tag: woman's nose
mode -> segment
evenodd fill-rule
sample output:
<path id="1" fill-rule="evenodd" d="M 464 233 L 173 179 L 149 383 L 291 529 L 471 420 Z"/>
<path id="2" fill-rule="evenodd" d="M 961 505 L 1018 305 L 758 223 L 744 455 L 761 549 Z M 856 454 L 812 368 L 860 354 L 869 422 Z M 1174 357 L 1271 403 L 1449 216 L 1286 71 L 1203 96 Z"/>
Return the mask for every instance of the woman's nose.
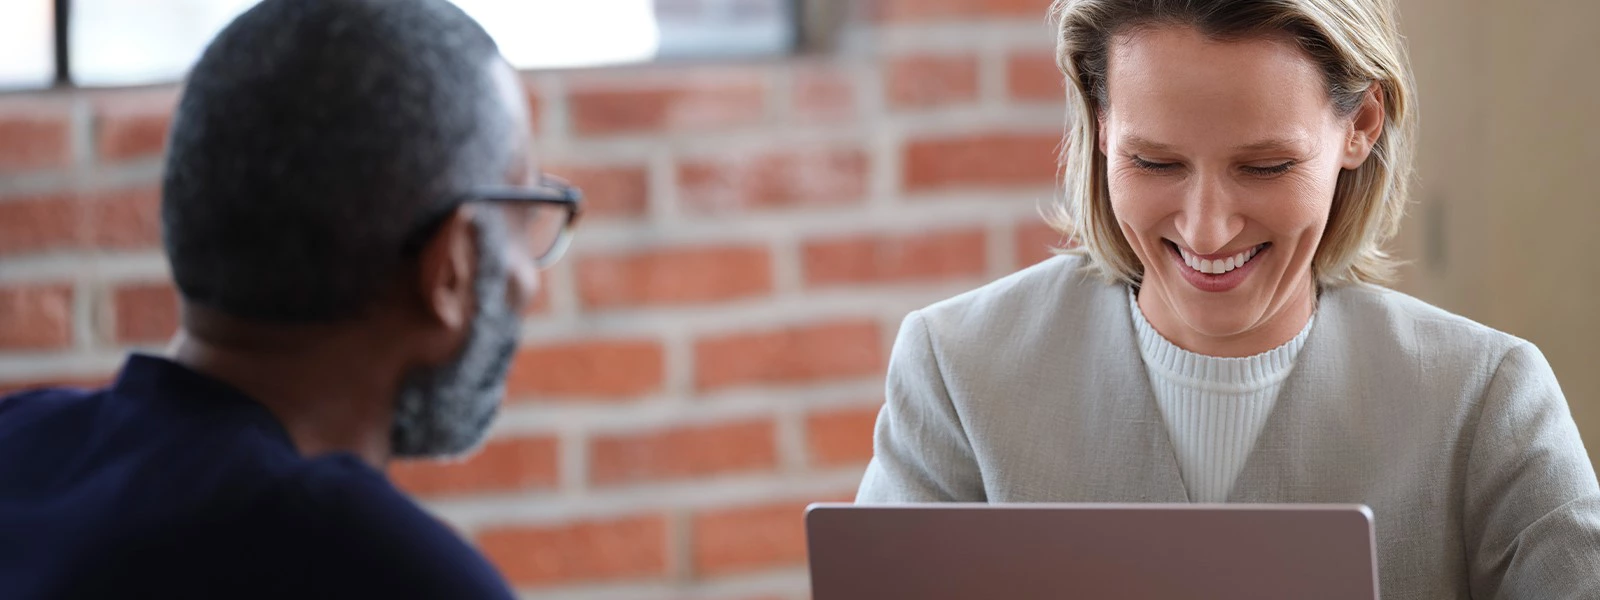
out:
<path id="1" fill-rule="evenodd" d="M 1188 249 L 1198 254 L 1213 254 L 1224 250 L 1242 232 L 1245 222 L 1243 215 L 1239 213 L 1235 202 L 1224 184 L 1216 178 L 1199 177 L 1188 191 L 1181 211 L 1176 222 L 1177 229 Z"/>

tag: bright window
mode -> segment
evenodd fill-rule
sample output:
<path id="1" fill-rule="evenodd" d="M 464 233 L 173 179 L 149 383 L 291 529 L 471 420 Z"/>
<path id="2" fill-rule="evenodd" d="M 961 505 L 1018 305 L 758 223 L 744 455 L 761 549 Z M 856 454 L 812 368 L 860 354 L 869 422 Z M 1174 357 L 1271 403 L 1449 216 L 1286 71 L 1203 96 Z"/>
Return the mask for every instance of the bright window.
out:
<path id="1" fill-rule="evenodd" d="M 580 67 L 647 62 L 660 59 L 720 59 L 787 54 L 795 45 L 795 0 L 453 0 L 486 27 L 513 65 L 526 69 Z M 169 82 L 181 79 L 216 32 L 259 0 L 70 0 L 67 46 L 71 83 L 86 86 L 120 86 Z M 5 0 L 0 3 L 0 88 L 38 87 L 47 85 L 55 75 L 54 0 Z"/>
<path id="2" fill-rule="evenodd" d="M 53 0 L 0 0 L 0 89 L 33 88 L 48 86 L 55 76 L 55 57 L 53 23 Z"/>

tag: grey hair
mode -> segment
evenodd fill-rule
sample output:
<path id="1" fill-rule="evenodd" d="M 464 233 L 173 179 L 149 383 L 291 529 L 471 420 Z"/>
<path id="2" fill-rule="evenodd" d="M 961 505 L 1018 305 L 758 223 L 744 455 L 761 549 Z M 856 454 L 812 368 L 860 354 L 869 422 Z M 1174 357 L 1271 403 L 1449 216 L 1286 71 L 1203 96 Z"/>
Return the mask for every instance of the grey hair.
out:
<path id="1" fill-rule="evenodd" d="M 461 353 L 451 362 L 439 367 L 420 369 L 406 375 L 396 402 L 391 437 L 392 452 L 398 457 L 445 458 L 472 452 L 485 439 L 505 393 L 505 381 L 518 341 L 519 315 L 508 299 L 509 269 L 502 253 L 511 243 L 511 236 L 503 219 L 493 218 L 486 212 L 473 214 L 477 237 L 477 268 L 474 278 L 475 310 Z"/>
<path id="2" fill-rule="evenodd" d="M 175 281 L 185 299 L 237 317 L 276 322 L 331 321 L 359 316 L 404 270 L 403 241 L 428 217 L 437 214 L 454 194 L 502 179 L 515 152 L 511 135 L 516 119 L 496 91 L 492 68 L 500 58 L 496 44 L 476 22 L 447 0 L 265 0 L 237 18 L 212 41 L 191 73 L 174 118 L 164 173 L 162 212 L 165 245 Z"/>

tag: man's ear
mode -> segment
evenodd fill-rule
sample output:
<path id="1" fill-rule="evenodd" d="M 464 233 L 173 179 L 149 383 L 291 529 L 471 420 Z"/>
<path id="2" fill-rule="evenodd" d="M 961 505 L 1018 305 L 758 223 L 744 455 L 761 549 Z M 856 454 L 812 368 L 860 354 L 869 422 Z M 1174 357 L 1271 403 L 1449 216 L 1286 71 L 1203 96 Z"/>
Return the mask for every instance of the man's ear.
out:
<path id="1" fill-rule="evenodd" d="M 1347 142 L 1341 157 L 1341 165 L 1344 169 L 1351 170 L 1359 168 L 1367 159 L 1383 131 L 1386 119 L 1386 114 L 1381 85 L 1373 82 L 1365 93 L 1363 102 L 1351 119 Z"/>
<path id="2" fill-rule="evenodd" d="M 473 287 L 477 248 L 475 229 L 469 207 L 463 206 L 453 211 L 431 239 L 423 247 L 419 256 L 416 283 L 424 318 L 449 330 L 463 330 L 471 319 L 474 305 Z"/>

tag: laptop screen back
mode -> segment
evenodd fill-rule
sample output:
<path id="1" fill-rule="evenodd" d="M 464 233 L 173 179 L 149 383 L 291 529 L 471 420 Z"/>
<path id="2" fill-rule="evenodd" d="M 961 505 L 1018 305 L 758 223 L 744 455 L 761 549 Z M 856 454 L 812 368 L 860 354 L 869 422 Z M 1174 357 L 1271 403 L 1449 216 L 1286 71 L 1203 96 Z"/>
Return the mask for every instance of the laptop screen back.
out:
<path id="1" fill-rule="evenodd" d="M 808 509 L 806 522 L 814 600 L 876 600 L 888 598 L 949 599 L 1121 598 L 1130 600 L 1180 598 L 1377 600 L 1377 575 L 1370 509 L 1356 505 L 1061 505 L 1037 504 L 987 505 L 950 504 L 870 506 L 819 504 Z"/>

